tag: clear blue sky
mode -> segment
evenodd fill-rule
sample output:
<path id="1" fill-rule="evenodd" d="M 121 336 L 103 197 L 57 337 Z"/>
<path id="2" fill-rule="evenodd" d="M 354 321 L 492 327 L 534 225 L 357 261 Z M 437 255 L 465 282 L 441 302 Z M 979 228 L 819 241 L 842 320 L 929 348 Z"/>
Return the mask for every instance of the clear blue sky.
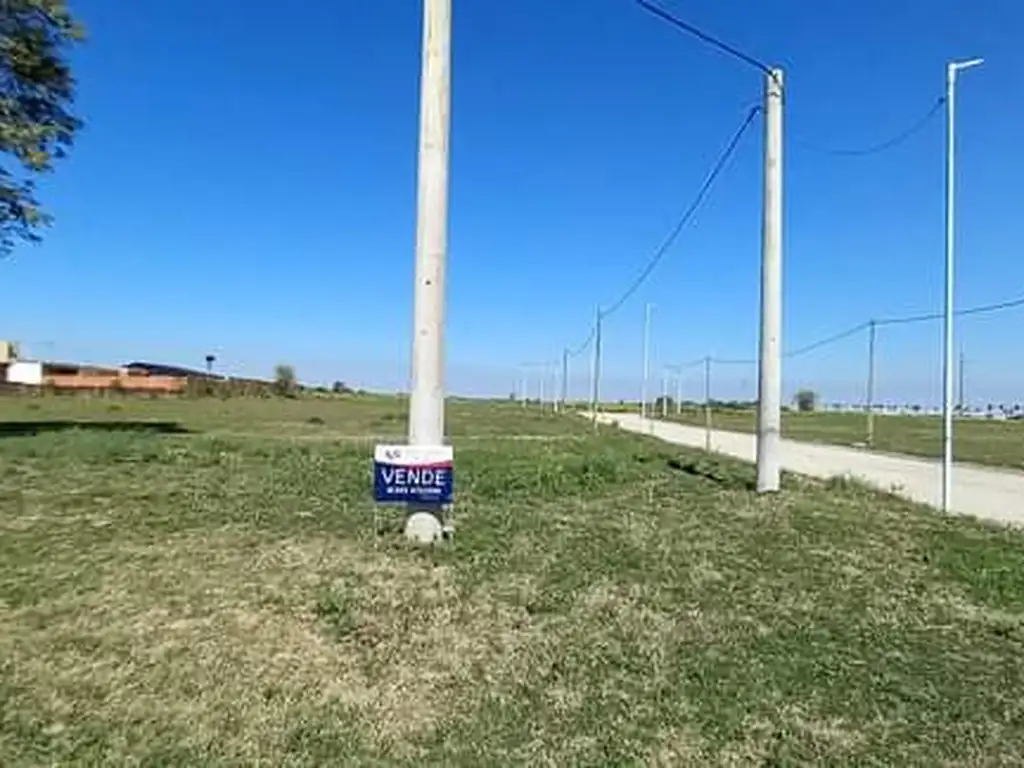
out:
<path id="1" fill-rule="evenodd" d="M 293 362 L 302 378 L 398 389 L 406 382 L 411 320 L 420 10 L 411 0 L 340 0 L 302 5 L 301 14 L 270 0 L 78 0 L 72 4 L 91 32 L 76 59 L 81 111 L 88 124 L 72 156 L 42 188 L 58 221 L 41 247 L 20 249 L 3 267 L 5 333 L 39 355 L 113 362 L 142 358 L 197 365 L 212 350 L 225 370 L 267 376 L 275 362 Z M 597 303 L 612 303 L 664 235 L 761 89 L 760 75 L 667 27 L 627 0 L 455 0 L 448 360 L 451 386 L 456 391 L 508 393 L 518 363 L 552 358 L 585 337 Z M 836 158 L 802 149 L 801 142 L 846 149 L 881 142 L 916 121 L 943 92 L 946 60 L 981 55 L 987 64 L 964 75 L 958 105 L 960 138 L 959 301 L 964 307 L 1024 295 L 1024 220 L 1021 216 L 1024 112 L 1024 5 L 1014 0 L 781 0 L 771 4 L 726 0 L 667 1 L 673 11 L 787 71 L 785 346 L 798 346 L 868 319 L 941 308 L 943 229 L 943 123 L 941 114 L 910 141 L 886 153 L 862 158 Z M 655 302 L 655 364 L 703 356 L 752 357 L 757 347 L 761 127 L 758 121 L 698 216 L 644 288 L 607 323 L 606 369 L 610 396 L 636 396 L 643 302 Z M 961 323 L 973 398 L 1024 398 L 1024 374 L 1017 355 L 1024 310 Z M 938 395 L 939 325 L 880 333 L 881 395 L 895 399 L 933 399 Z M 787 365 L 786 388 L 812 384 L 834 399 L 858 397 L 864 385 L 863 336 Z M 716 371 L 725 394 L 754 392 L 752 367 Z"/>

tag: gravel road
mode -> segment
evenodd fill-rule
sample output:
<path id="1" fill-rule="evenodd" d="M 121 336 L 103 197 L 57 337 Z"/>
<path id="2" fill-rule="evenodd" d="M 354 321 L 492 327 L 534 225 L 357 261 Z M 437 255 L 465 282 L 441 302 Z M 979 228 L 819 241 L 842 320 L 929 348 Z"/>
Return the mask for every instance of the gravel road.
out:
<path id="1" fill-rule="evenodd" d="M 850 448 L 783 440 L 781 463 L 784 470 L 815 477 L 852 476 L 881 489 L 936 508 L 941 506 L 941 465 L 939 461 L 871 452 Z M 957 513 L 1009 524 L 1024 525 L 1024 473 L 957 464 L 953 474 L 952 510 Z M 654 420 L 642 420 L 637 414 L 600 414 L 599 419 L 605 423 L 617 422 L 624 430 L 649 434 L 670 443 L 704 448 L 706 432 L 701 428 Z M 750 434 L 716 430 L 712 432 L 711 449 L 751 462 L 755 461 L 755 436 Z"/>

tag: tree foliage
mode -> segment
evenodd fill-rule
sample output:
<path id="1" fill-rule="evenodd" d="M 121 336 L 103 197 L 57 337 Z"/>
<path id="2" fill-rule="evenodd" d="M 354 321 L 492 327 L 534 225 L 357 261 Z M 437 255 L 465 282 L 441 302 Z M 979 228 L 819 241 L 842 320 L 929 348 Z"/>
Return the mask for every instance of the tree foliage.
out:
<path id="1" fill-rule="evenodd" d="M 814 391 L 807 389 L 802 389 L 795 394 L 795 400 L 798 411 L 802 413 L 811 412 L 816 410 L 818 401 L 818 396 Z"/>
<path id="2" fill-rule="evenodd" d="M 52 169 L 54 161 L 64 158 L 82 122 L 71 112 L 75 94 L 75 83 L 68 60 L 70 49 L 84 38 L 84 33 L 67 8 L 66 0 L 0 0 L 0 170 L 0 253 L 9 253 L 17 240 L 38 241 L 40 228 L 50 223 L 51 217 L 43 211 L 35 195 L 35 178 Z"/>
<path id="3" fill-rule="evenodd" d="M 294 396 L 298 387 L 298 383 L 295 371 L 291 365 L 283 364 L 279 364 L 275 367 L 274 374 L 274 389 L 276 393 L 281 396 Z"/>

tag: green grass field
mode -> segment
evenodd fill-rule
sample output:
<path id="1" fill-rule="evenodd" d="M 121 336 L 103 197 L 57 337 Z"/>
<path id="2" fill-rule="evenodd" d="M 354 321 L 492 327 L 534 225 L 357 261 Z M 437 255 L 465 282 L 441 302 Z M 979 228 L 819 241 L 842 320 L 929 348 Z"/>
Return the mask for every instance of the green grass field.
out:
<path id="1" fill-rule="evenodd" d="M 371 436 L 402 437 L 402 404 L 386 399 L 303 401 L 90 401 L 70 399 L 0 401 L 0 751 L 3 766 L 68 765 L 738 765 L 1006 765 L 1024 762 L 1024 540 L 1021 535 L 963 519 L 946 519 L 853 484 L 784 478 L 784 493 L 770 499 L 752 494 L 753 468 L 612 431 L 595 435 L 584 419 L 544 415 L 507 405 L 452 405 L 450 422 L 457 455 L 458 530 L 454 543 L 438 549 L 413 548 L 392 532 L 377 533 L 369 497 Z"/>
<path id="2" fill-rule="evenodd" d="M 958 419 L 954 426 L 954 459 L 959 461 L 1024 470 L 1024 420 L 1004 421 L 973 419 Z M 940 418 L 927 416 L 886 416 L 875 417 L 874 450 L 927 457 L 939 457 L 941 453 L 942 427 Z M 783 413 L 783 436 L 796 440 L 850 446 L 864 443 L 866 436 L 866 416 L 862 414 L 836 413 Z M 755 430 L 756 415 L 754 411 L 714 410 L 712 419 L 714 428 L 733 431 L 750 432 Z M 698 426 L 704 426 L 704 413 L 701 409 L 688 408 L 679 416 L 671 414 L 671 419 Z"/>

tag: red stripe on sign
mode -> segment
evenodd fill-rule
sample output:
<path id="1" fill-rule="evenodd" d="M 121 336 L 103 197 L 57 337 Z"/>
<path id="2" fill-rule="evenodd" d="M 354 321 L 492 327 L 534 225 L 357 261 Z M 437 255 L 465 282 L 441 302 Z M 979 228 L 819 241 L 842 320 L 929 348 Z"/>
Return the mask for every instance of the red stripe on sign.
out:
<path id="1" fill-rule="evenodd" d="M 410 462 L 406 463 L 382 462 L 376 462 L 379 464 L 390 467 L 400 468 L 431 469 L 435 470 L 442 469 L 451 470 L 453 467 L 453 462 L 431 463 L 422 463 L 424 464 Z"/>

